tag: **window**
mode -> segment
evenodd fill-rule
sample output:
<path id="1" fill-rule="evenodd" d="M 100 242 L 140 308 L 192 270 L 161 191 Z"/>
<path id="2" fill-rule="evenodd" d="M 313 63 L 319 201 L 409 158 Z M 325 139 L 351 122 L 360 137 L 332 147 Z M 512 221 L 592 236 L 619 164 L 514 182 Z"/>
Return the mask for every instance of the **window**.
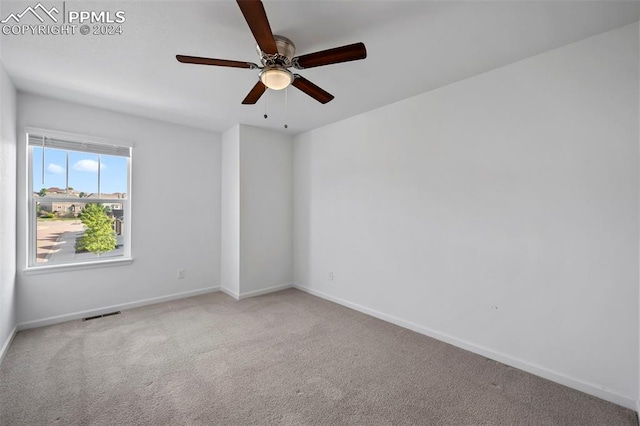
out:
<path id="1" fill-rule="evenodd" d="M 71 265 L 131 260 L 130 239 L 130 189 L 131 147 L 99 142 L 94 139 L 31 129 L 27 134 L 29 171 L 28 196 L 29 201 L 28 268 L 59 265 Z"/>

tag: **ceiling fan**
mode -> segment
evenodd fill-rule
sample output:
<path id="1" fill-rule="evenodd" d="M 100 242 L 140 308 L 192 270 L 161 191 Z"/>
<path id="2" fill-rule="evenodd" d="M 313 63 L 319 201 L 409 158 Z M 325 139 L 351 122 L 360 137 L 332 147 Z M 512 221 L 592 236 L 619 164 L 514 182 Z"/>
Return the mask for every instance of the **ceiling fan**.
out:
<path id="1" fill-rule="evenodd" d="M 197 57 L 192 56 L 176 55 L 176 59 L 182 63 L 186 63 L 252 69 L 260 69 L 259 80 L 244 99 L 242 104 L 255 104 L 267 89 L 280 90 L 292 85 L 318 101 L 324 104 L 332 100 L 334 96 L 298 74 L 292 73 L 289 68 L 303 69 L 356 60 L 365 59 L 367 55 L 365 45 L 361 43 L 352 44 L 295 57 L 295 44 L 286 37 L 272 34 L 263 4 L 260 0 L 236 0 L 257 43 L 257 48 L 262 66 L 249 62 Z"/>

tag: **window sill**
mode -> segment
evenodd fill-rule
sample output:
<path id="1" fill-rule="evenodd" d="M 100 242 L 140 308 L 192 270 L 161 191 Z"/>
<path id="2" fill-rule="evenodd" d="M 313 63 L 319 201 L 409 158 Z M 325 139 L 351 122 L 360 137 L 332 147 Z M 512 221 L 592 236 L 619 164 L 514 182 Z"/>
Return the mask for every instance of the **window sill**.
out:
<path id="1" fill-rule="evenodd" d="M 68 264 L 55 265 L 37 266 L 29 267 L 23 270 L 24 275 L 32 275 L 49 273 L 60 272 L 64 272 L 87 269 L 128 265 L 133 263 L 133 258 L 125 258 L 121 259 L 114 259 Z"/>

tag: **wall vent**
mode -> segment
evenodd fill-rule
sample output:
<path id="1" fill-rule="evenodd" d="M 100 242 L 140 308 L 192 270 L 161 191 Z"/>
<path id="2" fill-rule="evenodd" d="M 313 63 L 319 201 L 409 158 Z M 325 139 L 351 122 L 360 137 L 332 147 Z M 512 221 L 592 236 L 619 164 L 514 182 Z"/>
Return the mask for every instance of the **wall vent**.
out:
<path id="1" fill-rule="evenodd" d="M 83 318 L 82 321 L 86 321 L 96 319 L 110 316 L 117 315 L 121 313 L 121 311 L 114 311 L 116 312 L 112 312 L 94 316 Z"/>

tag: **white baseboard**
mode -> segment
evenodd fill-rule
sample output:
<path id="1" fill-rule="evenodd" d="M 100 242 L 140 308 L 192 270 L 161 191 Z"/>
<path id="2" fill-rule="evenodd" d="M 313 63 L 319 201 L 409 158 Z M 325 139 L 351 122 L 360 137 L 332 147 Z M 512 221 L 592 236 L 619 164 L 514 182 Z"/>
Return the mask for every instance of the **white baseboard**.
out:
<path id="1" fill-rule="evenodd" d="M 294 287 L 292 283 L 269 287 L 264 289 L 260 289 L 248 292 L 238 293 L 230 289 L 223 287 L 220 288 L 221 291 L 233 298 L 237 300 L 240 300 L 248 298 L 267 294 L 283 290 Z"/>
<path id="2" fill-rule="evenodd" d="M 597 397 L 633 410 L 640 410 L 640 402 L 599 385 L 580 380 L 546 368 L 466 341 L 419 325 L 351 302 L 299 284 L 294 284 L 293 287 L 313 295 L 336 303 L 366 314 L 411 330 L 494 360 L 566 386 Z"/>
<path id="3" fill-rule="evenodd" d="M 0 349 L 0 366 L 5 356 L 17 332 L 17 326 L 15 326 Z"/>
<path id="4" fill-rule="evenodd" d="M 291 283 L 287 284 L 284 284 L 270 287 L 263 289 L 256 290 L 242 293 L 239 296 L 239 300 L 248 298 L 267 294 L 291 288 L 295 285 Z"/>
<path id="5" fill-rule="evenodd" d="M 220 291 L 235 299 L 235 300 L 239 300 L 240 299 L 240 295 L 232 290 L 224 287 L 220 287 Z"/>
<path id="6" fill-rule="evenodd" d="M 99 315 L 117 310 L 122 310 L 135 308 L 148 305 L 171 301 L 218 291 L 220 291 L 220 286 L 213 286 L 190 291 L 136 301 L 78 312 L 40 319 L 26 322 L 18 324 L 17 331 L 50 325 L 91 316 Z"/>

